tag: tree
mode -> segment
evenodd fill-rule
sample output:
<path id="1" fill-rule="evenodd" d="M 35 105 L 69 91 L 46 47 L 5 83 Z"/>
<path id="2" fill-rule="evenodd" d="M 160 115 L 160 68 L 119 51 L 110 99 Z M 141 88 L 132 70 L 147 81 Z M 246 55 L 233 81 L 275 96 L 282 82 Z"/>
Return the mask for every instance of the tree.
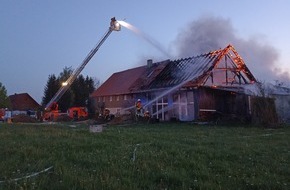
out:
<path id="1" fill-rule="evenodd" d="M 90 77 L 86 76 L 86 78 L 83 77 L 83 75 L 80 75 L 76 80 L 72 86 L 72 91 L 73 89 L 75 97 L 74 104 L 76 106 L 87 106 L 88 104 L 89 99 L 89 95 L 95 90 L 94 84 L 94 80 Z"/>
<path id="2" fill-rule="evenodd" d="M 86 84 L 83 75 L 80 75 L 75 81 L 72 86 L 72 90 L 74 91 L 74 106 L 86 106 L 85 99 L 84 100 L 85 94 Z"/>
<path id="3" fill-rule="evenodd" d="M 98 89 L 96 88 L 100 87 L 101 83 L 101 81 L 95 77 L 90 79 L 93 80 L 93 85 L 94 89 Z"/>
<path id="4" fill-rule="evenodd" d="M 7 95 L 7 91 L 4 85 L 2 85 L 1 81 L 0 84 L 0 108 L 8 108 L 10 107 L 10 103 L 9 99 Z"/>
<path id="5" fill-rule="evenodd" d="M 87 86 L 85 97 L 87 98 L 86 101 L 87 106 L 89 113 L 93 113 L 94 115 L 95 110 L 92 100 L 89 96 L 96 88 L 96 86 L 94 85 L 99 84 L 99 82 L 97 83 L 95 82 L 97 81 L 92 78 L 87 76 L 85 82 L 86 80 L 86 86 L 87 84 L 86 88 Z"/>
<path id="6" fill-rule="evenodd" d="M 58 90 L 60 86 L 59 82 L 55 75 L 53 74 L 51 75 L 49 75 L 47 83 L 44 90 L 44 95 L 42 99 L 42 105 L 44 106 L 51 100 L 54 95 Z"/>
<path id="7" fill-rule="evenodd" d="M 60 110 L 61 109 L 64 113 L 69 107 L 76 106 L 84 106 L 82 107 L 88 106 L 89 100 L 89 96 L 95 89 L 95 85 L 94 87 L 95 81 L 90 77 L 86 76 L 86 78 L 85 79 L 83 75 L 79 75 L 73 83 L 72 85 L 67 91 L 60 99 L 58 102 Z M 50 75 L 47 84 L 45 88 L 43 100 L 43 105 L 48 103 L 58 90 L 61 86 L 63 82 L 64 82 L 70 77 L 74 70 L 70 67 L 65 67 L 56 79 L 55 75 Z M 56 86 L 56 91 L 55 89 Z"/>
<path id="8" fill-rule="evenodd" d="M 59 107 L 60 108 L 62 112 L 66 112 L 68 108 L 74 105 L 74 93 L 71 88 L 68 88 L 68 89 L 62 96 L 58 101 Z M 60 84 L 58 85 L 62 86 L 63 82 L 67 81 L 67 80 L 71 75 L 73 73 L 73 69 L 70 67 L 65 67 L 61 73 L 60 74 L 58 78 Z"/>
<path id="9" fill-rule="evenodd" d="M 100 83 L 100 81 L 96 79 L 94 79 L 90 77 L 87 76 L 86 79 L 87 89 L 88 87 L 87 91 L 88 89 L 87 95 L 91 94 L 96 88 L 97 87 L 99 87 Z"/>

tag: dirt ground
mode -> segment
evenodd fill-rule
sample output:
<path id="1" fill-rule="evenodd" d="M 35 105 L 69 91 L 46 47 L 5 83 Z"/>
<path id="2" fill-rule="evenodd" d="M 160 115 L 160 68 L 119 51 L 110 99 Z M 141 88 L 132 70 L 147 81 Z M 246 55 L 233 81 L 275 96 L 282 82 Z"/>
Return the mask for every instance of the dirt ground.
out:
<path id="1" fill-rule="evenodd" d="M 28 115 L 20 114 L 21 115 L 17 115 L 13 116 L 12 121 L 14 123 L 35 123 L 39 122 L 37 119 L 29 116 Z"/>

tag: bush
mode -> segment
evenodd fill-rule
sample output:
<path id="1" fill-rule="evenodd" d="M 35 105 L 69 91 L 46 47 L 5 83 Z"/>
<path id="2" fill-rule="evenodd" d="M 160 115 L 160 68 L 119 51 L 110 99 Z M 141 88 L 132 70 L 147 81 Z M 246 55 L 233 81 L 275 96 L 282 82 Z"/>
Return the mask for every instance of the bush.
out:
<path id="1" fill-rule="evenodd" d="M 275 103 L 273 98 L 259 97 L 254 97 L 251 99 L 252 117 L 252 123 L 257 125 L 261 125 L 264 127 L 277 127 L 278 125 L 278 116 L 277 116 Z"/>

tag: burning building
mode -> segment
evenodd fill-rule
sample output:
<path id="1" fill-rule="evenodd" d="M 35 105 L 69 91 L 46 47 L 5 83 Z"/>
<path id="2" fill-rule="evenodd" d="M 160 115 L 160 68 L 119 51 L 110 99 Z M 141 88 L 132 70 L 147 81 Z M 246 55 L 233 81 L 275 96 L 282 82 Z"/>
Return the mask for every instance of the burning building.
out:
<path id="1" fill-rule="evenodd" d="M 227 47 L 201 55 L 175 60 L 166 60 L 155 63 L 151 60 L 148 60 L 146 65 L 115 73 L 96 90 L 90 95 L 94 102 L 95 106 L 101 109 L 105 108 L 109 109 L 111 113 L 124 113 L 128 110 L 134 107 L 134 103 L 137 99 L 141 99 L 144 110 L 149 111 L 152 116 L 164 121 L 174 119 L 184 121 L 191 121 L 196 120 L 209 119 L 217 114 L 245 117 L 251 114 L 250 97 L 253 93 L 253 88 L 257 81 L 233 46 L 229 44 Z"/>

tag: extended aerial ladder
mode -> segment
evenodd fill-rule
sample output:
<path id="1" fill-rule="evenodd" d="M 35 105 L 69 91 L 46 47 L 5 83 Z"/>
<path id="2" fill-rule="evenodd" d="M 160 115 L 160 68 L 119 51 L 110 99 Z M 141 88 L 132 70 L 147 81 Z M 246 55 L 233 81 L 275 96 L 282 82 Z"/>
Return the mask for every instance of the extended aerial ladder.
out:
<path id="1" fill-rule="evenodd" d="M 110 26 L 108 30 L 105 34 L 101 39 L 97 45 L 92 49 L 83 61 L 81 65 L 76 69 L 73 72 L 67 80 L 63 84 L 61 87 L 53 97 L 47 104 L 45 107 L 46 111 L 49 107 L 50 109 L 52 105 L 59 101 L 59 100 L 63 95 L 70 87 L 75 80 L 81 72 L 101 46 L 112 32 L 113 31 L 120 31 L 121 27 L 121 26 L 114 17 L 112 18 L 111 19 Z"/>

